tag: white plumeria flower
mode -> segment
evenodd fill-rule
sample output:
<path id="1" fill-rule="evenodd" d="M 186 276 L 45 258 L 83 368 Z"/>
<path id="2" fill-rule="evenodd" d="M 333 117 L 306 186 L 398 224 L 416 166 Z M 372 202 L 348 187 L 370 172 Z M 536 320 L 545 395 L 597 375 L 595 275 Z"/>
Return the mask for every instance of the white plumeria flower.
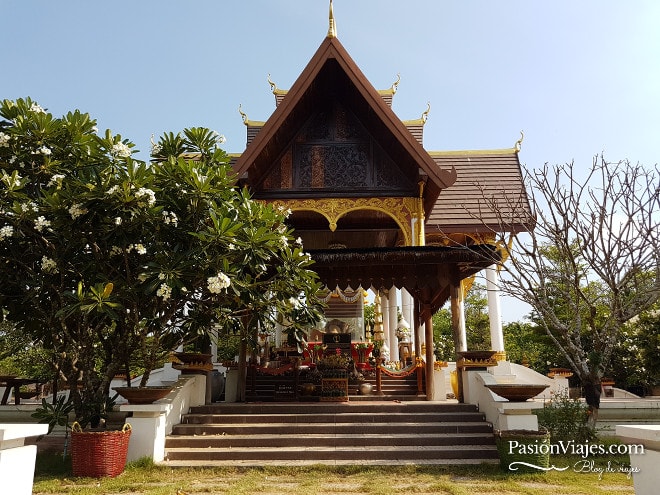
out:
<path id="1" fill-rule="evenodd" d="M 71 216 L 74 220 L 80 216 L 86 214 L 88 210 L 81 205 L 83 204 L 75 204 L 70 207 L 68 211 Z"/>
<path id="2" fill-rule="evenodd" d="M 301 237 L 297 237 L 295 241 L 296 244 L 300 246 L 304 245 L 303 244 L 302 238 Z"/>
<path id="3" fill-rule="evenodd" d="M 37 153 L 42 154 L 47 156 L 52 154 L 52 152 L 46 145 L 43 146 L 37 150 Z"/>
<path id="4" fill-rule="evenodd" d="M 129 147 L 124 143 L 120 142 L 113 145 L 110 152 L 113 156 L 117 156 L 121 158 L 126 158 L 130 157 L 132 153 Z"/>
<path id="5" fill-rule="evenodd" d="M 0 147 L 9 147 L 9 145 L 10 135 L 6 134 L 7 133 L 0 132 Z M 14 163 L 12 162 L 11 162 L 9 163 Z"/>
<path id="6" fill-rule="evenodd" d="M 14 227 L 10 225 L 6 225 L 1 228 L 0 229 L 0 240 L 4 240 L 13 236 L 14 231 Z"/>
<path id="7" fill-rule="evenodd" d="M 3 169 L 2 174 L 2 181 L 6 183 L 9 188 L 16 188 L 21 187 L 22 183 L 22 178 L 19 174 L 15 172 L 11 175 L 7 174 Z"/>
<path id="8" fill-rule="evenodd" d="M 112 246 L 110 250 L 110 256 L 114 256 L 122 254 L 122 250 L 120 247 L 116 246 Z"/>
<path id="9" fill-rule="evenodd" d="M 169 212 L 165 210 L 163 210 L 162 214 L 164 223 L 173 225 L 175 228 L 178 224 L 178 219 L 175 213 L 173 212 Z"/>
<path id="10" fill-rule="evenodd" d="M 63 174 L 54 174 L 49 181 L 47 185 L 47 187 L 57 186 L 57 189 L 61 189 L 62 185 L 62 182 L 65 177 Z"/>
<path id="11" fill-rule="evenodd" d="M 32 104 L 30 110 L 35 113 L 46 113 L 44 109 L 38 104 L 35 102 L 33 103 Z"/>
<path id="12" fill-rule="evenodd" d="M 210 292 L 216 294 L 221 293 L 223 289 L 229 288 L 231 281 L 227 275 L 220 271 L 217 276 L 207 278 L 207 285 Z"/>
<path id="13" fill-rule="evenodd" d="M 131 244 L 128 249 L 129 252 L 133 250 L 135 250 L 138 254 L 143 255 L 147 253 L 147 251 L 143 244 L 139 243 L 137 244 Z"/>
<path id="14" fill-rule="evenodd" d="M 122 219 L 121 217 L 115 217 L 114 222 L 117 226 L 121 225 L 123 220 Z"/>
<path id="15" fill-rule="evenodd" d="M 47 220 L 44 216 L 39 216 L 35 221 L 35 229 L 40 232 L 45 228 L 47 228 L 51 226 L 51 221 Z"/>
<path id="16" fill-rule="evenodd" d="M 138 201 L 139 206 L 152 206 L 155 204 L 156 200 L 155 194 L 153 190 L 143 187 L 137 190 L 135 194 L 136 199 L 146 198 L 146 205 L 143 201 Z"/>
<path id="17" fill-rule="evenodd" d="M 163 298 L 163 301 L 167 301 L 171 296 L 172 288 L 168 285 L 164 283 L 162 284 L 161 284 L 156 293 L 157 296 Z"/>
<path id="18" fill-rule="evenodd" d="M 23 203 L 20 206 L 22 211 L 27 213 L 31 211 L 37 212 L 38 210 L 38 205 L 33 201 L 29 202 Z"/>
<path id="19" fill-rule="evenodd" d="M 41 261 L 42 269 L 43 272 L 51 274 L 55 274 L 59 272 L 57 265 L 57 264 L 53 259 L 46 257 L 48 256 L 43 256 Z"/>
<path id="20" fill-rule="evenodd" d="M 120 188 L 119 185 L 115 185 L 108 189 L 106 193 L 108 195 L 112 195 L 118 192 L 119 192 Z"/>

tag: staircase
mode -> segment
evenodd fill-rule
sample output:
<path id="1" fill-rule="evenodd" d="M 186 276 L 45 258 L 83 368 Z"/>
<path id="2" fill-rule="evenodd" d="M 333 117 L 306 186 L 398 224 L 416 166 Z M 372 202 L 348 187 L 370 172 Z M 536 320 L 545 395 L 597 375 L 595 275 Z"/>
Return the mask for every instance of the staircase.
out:
<path id="1" fill-rule="evenodd" d="M 228 466 L 305 465 L 321 464 L 328 465 L 360 464 L 367 465 L 442 464 L 463 464 L 496 463 L 498 458 L 491 427 L 473 405 L 431 402 L 370 401 L 366 402 L 324 403 L 301 403 L 219 404 L 192 408 L 166 440 L 164 464 L 172 466 Z"/>
<path id="2" fill-rule="evenodd" d="M 246 402 L 277 402 L 291 400 L 313 401 L 313 398 L 303 397 L 299 394 L 300 383 L 305 382 L 304 375 L 298 376 L 292 373 L 277 375 L 259 374 L 252 370 L 248 375 L 246 391 Z M 407 401 L 412 400 L 426 400 L 426 394 L 419 392 L 420 388 L 416 372 L 402 377 L 396 377 L 383 373 L 381 381 L 382 394 L 389 397 Z M 349 395 L 351 399 L 359 401 L 383 400 L 374 396 L 361 396 L 358 392 L 358 384 L 349 384 Z M 372 385 L 374 393 L 376 393 L 376 380 L 374 372 L 366 376 L 364 381 Z M 418 368 L 422 374 L 421 383 L 421 390 L 425 390 L 425 378 L 422 369 Z"/>

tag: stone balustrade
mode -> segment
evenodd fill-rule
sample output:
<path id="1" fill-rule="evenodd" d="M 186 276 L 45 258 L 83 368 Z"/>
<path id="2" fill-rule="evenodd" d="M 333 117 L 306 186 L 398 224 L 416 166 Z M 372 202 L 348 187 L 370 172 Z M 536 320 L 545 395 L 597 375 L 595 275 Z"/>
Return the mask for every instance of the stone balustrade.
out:
<path id="1" fill-rule="evenodd" d="M 48 424 L 30 424 L 0 423 L 0 492 L 15 495 L 30 495 L 32 491 L 37 448 L 36 445 L 25 445 L 25 438 L 47 434 Z"/>

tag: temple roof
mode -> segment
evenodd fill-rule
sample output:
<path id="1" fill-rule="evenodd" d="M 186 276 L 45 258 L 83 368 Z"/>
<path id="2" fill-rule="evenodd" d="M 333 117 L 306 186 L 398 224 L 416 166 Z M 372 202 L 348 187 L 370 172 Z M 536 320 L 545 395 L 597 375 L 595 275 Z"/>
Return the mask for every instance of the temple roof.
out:
<path id="1" fill-rule="evenodd" d="M 518 148 L 496 150 L 454 151 L 429 152 L 440 168 L 454 168 L 457 173 L 457 181 L 440 195 L 426 221 L 426 231 L 427 235 L 440 231 L 445 233 L 514 232 L 526 231 L 534 222 L 523 180 L 518 154 Z"/>
<path id="2" fill-rule="evenodd" d="M 361 71 L 336 37 L 326 37 L 312 58 L 274 112 L 255 136 L 235 164 L 235 170 L 241 179 L 253 189 L 258 186 L 271 170 L 278 157 L 320 105 L 329 98 L 335 98 L 359 117 L 363 126 L 373 135 L 379 137 L 378 143 L 406 177 L 414 183 L 425 181 L 424 208 L 426 216 L 430 214 L 441 191 L 452 185 L 456 178 L 456 170 L 438 165 L 387 104 Z"/>

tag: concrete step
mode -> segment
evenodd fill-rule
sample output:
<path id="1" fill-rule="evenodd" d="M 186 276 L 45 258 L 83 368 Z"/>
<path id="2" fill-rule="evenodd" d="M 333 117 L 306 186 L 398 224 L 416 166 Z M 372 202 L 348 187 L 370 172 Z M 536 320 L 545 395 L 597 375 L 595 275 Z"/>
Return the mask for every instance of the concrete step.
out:
<path id="1" fill-rule="evenodd" d="M 492 444 L 492 433 L 488 432 L 481 433 L 462 433 L 458 434 L 446 433 L 441 435 L 392 433 L 385 435 L 381 433 L 376 434 L 356 433 L 344 434 L 268 434 L 260 435 L 259 446 L 270 448 L 310 446 L 319 447 L 344 447 L 353 446 L 366 447 L 395 445 L 400 446 L 421 446 L 484 445 Z M 172 449 L 193 448 L 232 448 L 253 447 L 255 440 L 254 435 L 233 435 L 223 434 L 213 435 L 175 435 L 168 438 L 167 447 Z"/>
<path id="2" fill-rule="evenodd" d="M 348 411 L 344 413 L 326 413 L 310 414 L 306 413 L 276 414 L 271 413 L 261 414 L 205 414 L 201 413 L 185 415 L 182 419 L 182 423 L 189 424 L 211 424 L 220 423 L 224 424 L 285 423 L 340 423 L 344 422 L 351 423 L 387 423 L 436 422 L 440 423 L 449 422 L 478 422 L 483 421 L 483 414 L 476 412 L 448 412 L 428 413 L 424 412 L 398 413 L 393 412 L 383 413 L 376 413 Z"/>
<path id="3" fill-rule="evenodd" d="M 370 465 L 493 463 L 498 458 L 491 426 L 473 405 L 441 402 L 413 402 L 390 401 L 386 402 L 308 403 L 286 403 L 216 404 L 192 408 L 166 440 L 166 464 L 174 466 L 215 466 L 304 465 L 317 464 L 336 465 L 357 463 Z"/>
<path id="4" fill-rule="evenodd" d="M 238 434 L 242 435 L 249 434 L 259 435 L 285 433 L 300 434 L 349 434 L 357 430 L 366 433 L 374 434 L 417 433 L 437 434 L 458 433 L 485 433 L 493 431 L 487 423 L 461 422 L 431 423 L 415 423 L 399 424 L 396 428 L 388 423 L 358 423 L 348 422 L 331 424 L 327 423 L 295 423 L 245 424 L 223 424 L 207 425 L 181 424 L 174 426 L 172 434 L 177 435 L 234 435 Z"/>
<path id="5" fill-rule="evenodd" d="M 204 461 L 267 460 L 294 461 L 301 460 L 322 462 L 323 461 L 350 460 L 361 464 L 364 460 L 379 461 L 405 461 L 404 463 L 418 463 L 430 459 L 454 459 L 497 460 L 497 451 L 494 445 L 448 446 L 391 446 L 363 447 L 357 449 L 353 446 L 343 447 L 311 447 L 306 449 L 294 448 L 284 448 L 258 447 L 218 449 L 212 448 L 185 448 L 179 449 L 167 448 L 166 453 L 169 464 L 174 464 L 174 461 Z"/>
<path id="6" fill-rule="evenodd" d="M 476 412 L 477 408 L 473 405 L 446 401 L 433 402 L 427 401 L 414 402 L 395 400 L 381 400 L 364 404 L 356 403 L 352 399 L 348 402 L 303 403 L 299 402 L 271 403 L 218 403 L 193 407 L 188 411 L 192 414 L 217 414 L 221 415 L 232 414 L 246 415 L 261 414 L 308 414 L 333 413 L 380 413 L 384 412 L 391 413 L 435 413 L 439 412 L 462 413 Z"/>

